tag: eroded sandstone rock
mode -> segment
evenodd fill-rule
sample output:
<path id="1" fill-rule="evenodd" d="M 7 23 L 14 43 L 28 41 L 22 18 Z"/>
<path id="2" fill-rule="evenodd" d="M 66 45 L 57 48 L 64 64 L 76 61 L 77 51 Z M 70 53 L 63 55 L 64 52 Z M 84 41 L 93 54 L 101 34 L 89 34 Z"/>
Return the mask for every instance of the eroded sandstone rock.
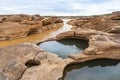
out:
<path id="1" fill-rule="evenodd" d="M 103 31 L 107 29 L 112 28 L 114 26 L 119 26 L 120 24 L 120 13 L 117 12 L 117 13 L 108 14 L 95 16 L 84 17 L 82 18 L 74 19 L 68 22 L 68 24 L 75 26 L 77 26 L 74 28 L 83 28 L 86 29 L 84 28 L 88 29 L 92 29 L 96 30 Z"/>
<path id="2" fill-rule="evenodd" d="M 63 23 L 64 22 L 60 19 L 56 17 L 45 18 L 45 19 L 38 15 L 26 15 L 23 14 L 19 15 L 14 15 L 0 16 L 0 40 L 9 40 L 22 37 L 25 37 L 29 35 L 34 33 L 38 33 L 48 30 L 55 28 L 57 28 L 62 27 Z M 48 23 L 50 24 L 45 24 Z"/>
<path id="3" fill-rule="evenodd" d="M 0 48 L 0 71 L 1 69 L 0 75 L 0 79 L 18 80 L 57 80 L 61 78 L 63 74 L 64 68 L 68 65 L 74 63 L 79 63 L 95 59 L 102 59 L 100 58 L 109 59 L 120 59 L 120 34 L 116 33 L 110 33 L 99 31 L 89 29 L 87 30 L 80 28 L 77 30 L 69 31 L 58 35 L 54 38 L 52 39 L 56 40 L 68 38 L 81 38 L 89 41 L 89 47 L 85 49 L 82 53 L 75 54 L 70 55 L 70 57 L 65 59 L 63 59 L 57 56 L 56 54 L 52 53 L 46 52 L 42 50 L 38 47 L 32 44 L 23 44 L 11 46 L 3 48 Z M 120 28 L 115 28 L 118 29 Z"/>
<path id="4" fill-rule="evenodd" d="M 64 69 L 67 65 L 75 63 L 79 63 L 96 59 L 119 59 L 120 61 L 120 26 L 118 20 L 114 19 L 117 25 L 114 25 L 109 26 L 100 28 L 101 29 L 96 28 L 96 24 L 98 26 L 99 23 L 98 22 L 109 22 L 105 24 L 111 25 L 110 24 L 111 21 L 114 24 L 112 19 L 110 19 L 114 16 L 109 16 L 109 18 L 105 16 L 104 15 L 104 19 L 100 20 L 102 19 L 99 17 L 97 17 L 98 21 L 96 22 L 95 23 L 93 19 L 88 19 L 94 22 L 93 23 L 91 22 L 89 23 L 93 25 L 92 29 L 91 27 L 83 28 L 84 27 L 74 29 L 74 30 L 62 33 L 53 38 L 47 39 L 50 40 L 58 40 L 68 38 L 74 38 L 83 39 L 89 41 L 89 46 L 83 52 L 76 54 L 69 55 L 69 58 L 63 59 L 59 57 L 55 54 L 44 51 L 35 45 L 31 44 L 21 44 L 7 47 L 1 48 L 0 49 L 0 79 L 3 80 L 60 80 L 61 76 L 62 77 Z M 85 22 L 85 24 L 86 24 L 88 25 L 89 24 Z M 116 14 L 115 12 L 114 15 Z"/>
<path id="5" fill-rule="evenodd" d="M 43 26 L 56 23 L 63 23 L 63 22 L 60 18 L 54 17 L 48 17 L 50 18 L 46 18 L 42 20 L 42 24 Z"/>
<path id="6" fill-rule="evenodd" d="M 8 40 L 18 38 L 27 36 L 30 32 L 35 30 L 37 28 L 41 27 L 41 22 L 40 24 L 30 25 L 21 25 L 18 23 L 14 23 L 9 22 L 5 23 L 0 23 L 1 27 L 0 28 L 0 40 Z"/>
<path id="7" fill-rule="evenodd" d="M 26 69 L 27 69 L 27 65 L 26 67 L 25 63 L 30 60 L 34 60 L 35 55 L 37 55 L 40 50 L 39 50 L 36 48 L 33 49 L 34 46 L 26 45 L 15 45 L 17 46 L 12 46 L 0 49 L 0 56 L 1 54 L 0 59 L 1 57 L 0 64 L 0 68 L 1 74 L 5 76 L 7 78 L 2 80 L 18 80 Z M 17 48 L 20 47 L 22 48 Z"/>
<path id="8" fill-rule="evenodd" d="M 46 52 L 42 50 L 38 47 L 32 44 L 25 43 L 27 44 L 23 44 L 11 46 L 3 48 L 0 48 L 0 79 L 3 80 L 58 80 L 61 76 L 62 78 L 62 74 L 65 66 L 71 61 L 72 61 L 71 59 L 67 59 L 65 60 L 61 58 L 54 54 L 47 52 Z"/>
<path id="9" fill-rule="evenodd" d="M 119 32 L 117 32 L 117 30 L 119 30 L 120 27 L 115 28 L 117 27 L 114 28 L 112 29 L 108 31 L 112 33 L 110 33 L 99 31 L 94 30 L 90 29 L 86 29 L 88 30 L 80 28 L 76 30 L 69 32 L 62 33 L 56 36 L 56 38 L 52 38 L 57 40 L 62 39 L 64 39 L 69 37 L 69 39 L 71 34 L 71 38 L 78 38 L 86 40 L 90 41 L 89 42 L 89 47 L 84 50 L 83 54 L 81 54 L 71 55 L 70 57 L 77 60 L 80 60 L 85 58 L 86 59 L 99 58 L 97 59 L 102 58 L 109 58 L 116 59 L 120 59 L 120 36 Z M 116 29 L 116 34 L 115 32 L 111 32 L 114 30 L 113 29 Z M 70 33 L 74 33 L 74 37 L 73 34 Z"/>

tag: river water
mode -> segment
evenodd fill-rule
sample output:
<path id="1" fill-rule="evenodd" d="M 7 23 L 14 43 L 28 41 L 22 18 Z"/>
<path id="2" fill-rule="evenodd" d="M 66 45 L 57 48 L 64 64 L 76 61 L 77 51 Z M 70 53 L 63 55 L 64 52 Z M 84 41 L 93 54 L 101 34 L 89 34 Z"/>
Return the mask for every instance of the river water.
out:
<path id="1" fill-rule="evenodd" d="M 67 21 L 71 20 L 69 19 L 63 19 L 64 23 L 63 27 L 62 27 L 58 29 L 54 29 L 42 32 L 43 33 L 29 35 L 29 36 L 22 38 L 12 40 L 0 41 L 0 47 L 5 47 L 6 46 L 18 44 L 27 42 L 31 42 L 32 43 L 42 41 L 48 38 L 53 37 L 60 33 L 71 30 L 71 27 L 73 26 L 71 26 L 67 24 L 66 25 Z"/>

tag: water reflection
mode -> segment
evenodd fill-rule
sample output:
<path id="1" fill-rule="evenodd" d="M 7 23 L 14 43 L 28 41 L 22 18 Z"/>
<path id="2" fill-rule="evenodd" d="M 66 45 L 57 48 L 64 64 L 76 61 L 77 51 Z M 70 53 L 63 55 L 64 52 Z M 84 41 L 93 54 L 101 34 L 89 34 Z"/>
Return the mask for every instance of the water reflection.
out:
<path id="1" fill-rule="evenodd" d="M 54 53 L 58 55 L 63 58 L 69 57 L 67 56 L 70 54 L 75 53 L 79 53 L 83 51 L 87 46 L 88 48 L 88 42 L 84 40 L 78 39 L 62 39 L 64 40 L 54 41 L 50 41 L 42 43 L 38 46 L 41 46 L 39 47 L 45 50 L 46 51 Z"/>
<path id="2" fill-rule="evenodd" d="M 120 65 L 119 61 L 115 60 L 111 60 L 104 59 L 100 60 L 96 60 L 87 62 L 84 63 L 71 65 L 65 68 L 64 72 L 64 76 L 62 80 L 120 80 Z"/>
<path id="3" fill-rule="evenodd" d="M 88 47 L 88 42 L 86 40 L 80 39 L 76 39 L 72 38 L 74 39 L 67 39 L 59 40 L 58 42 L 65 45 L 70 45 L 70 46 L 74 45 L 80 49 L 83 50 Z"/>

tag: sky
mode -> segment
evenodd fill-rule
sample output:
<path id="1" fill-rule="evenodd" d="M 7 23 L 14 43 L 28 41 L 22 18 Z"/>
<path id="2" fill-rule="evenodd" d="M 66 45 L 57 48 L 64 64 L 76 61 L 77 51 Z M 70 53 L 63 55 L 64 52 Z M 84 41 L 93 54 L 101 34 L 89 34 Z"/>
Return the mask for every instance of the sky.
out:
<path id="1" fill-rule="evenodd" d="M 120 11 L 120 0 L 0 0 L 0 14 L 33 14 L 48 15 L 65 16 L 74 16 L 93 15 L 103 14 L 110 13 L 114 11 Z"/>

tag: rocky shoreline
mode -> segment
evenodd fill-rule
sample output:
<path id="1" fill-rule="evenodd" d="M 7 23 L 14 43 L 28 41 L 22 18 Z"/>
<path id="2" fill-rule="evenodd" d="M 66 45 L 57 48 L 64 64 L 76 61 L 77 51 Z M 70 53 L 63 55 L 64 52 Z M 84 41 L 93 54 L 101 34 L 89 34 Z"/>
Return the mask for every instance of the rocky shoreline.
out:
<path id="1" fill-rule="evenodd" d="M 65 59 L 58 57 L 58 55 L 44 51 L 37 46 L 37 45 L 29 43 L 25 43 L 17 45 L 0 48 L 0 80 L 63 80 L 60 78 L 62 78 L 65 67 L 69 65 L 69 64 L 78 63 L 99 59 L 113 59 L 120 60 L 120 13 L 118 12 L 114 12 L 114 13 L 106 15 L 101 15 L 93 18 L 93 16 L 88 18 L 80 19 L 73 19 L 68 23 L 74 26 L 71 31 L 66 32 L 59 34 L 55 37 L 49 39 L 44 41 L 55 40 L 59 40 L 69 38 L 75 38 L 87 40 L 89 42 L 89 46 L 81 53 L 76 54 L 72 55 L 69 55 L 69 57 Z"/>
<path id="2" fill-rule="evenodd" d="M 20 14 L 22 15 L 8 15 L 0 16 L 0 40 L 9 40 L 18 38 L 25 37 L 29 35 L 37 33 L 41 33 L 41 32 L 56 28 L 62 27 L 63 26 L 63 22 L 62 19 L 56 17 L 52 17 L 44 18 L 38 15 L 26 15 Z"/>

